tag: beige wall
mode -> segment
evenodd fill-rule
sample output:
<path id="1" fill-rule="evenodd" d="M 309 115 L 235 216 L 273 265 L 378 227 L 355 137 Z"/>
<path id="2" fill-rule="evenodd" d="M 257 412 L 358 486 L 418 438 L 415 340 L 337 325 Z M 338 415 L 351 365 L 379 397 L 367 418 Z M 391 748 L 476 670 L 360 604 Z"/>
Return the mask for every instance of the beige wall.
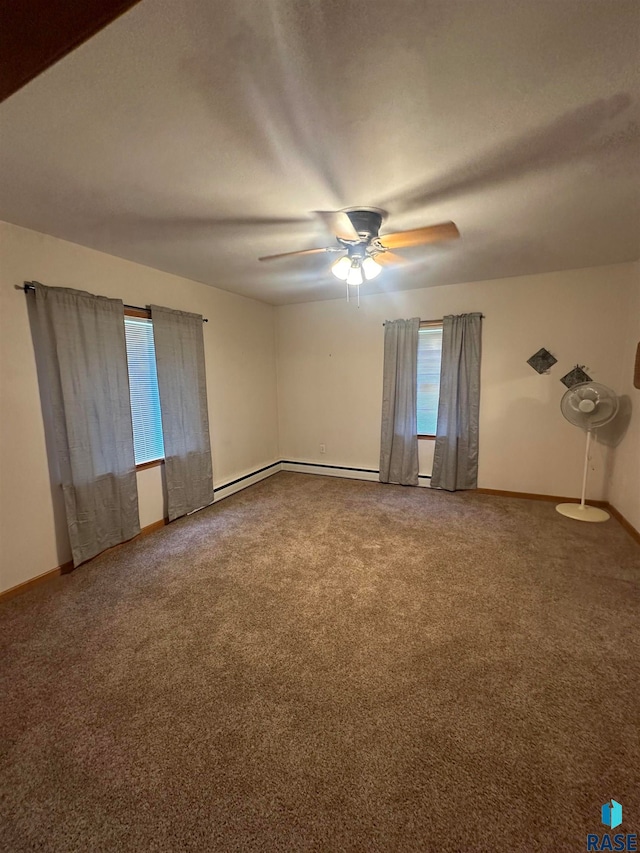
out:
<path id="1" fill-rule="evenodd" d="M 637 347 L 640 342 L 640 262 L 633 265 L 633 280 L 631 296 L 627 311 L 626 323 L 621 327 L 624 349 L 621 361 L 617 389 L 621 397 L 623 411 L 630 411 L 630 421 L 627 431 L 615 452 L 611 480 L 609 486 L 608 499 L 636 529 L 640 531 L 640 390 L 633 387 L 633 370 Z"/>
<path id="2" fill-rule="evenodd" d="M 108 296 L 122 298 L 126 303 L 143 306 L 152 302 L 204 314 L 209 320 L 204 332 L 210 422 L 215 486 L 278 460 L 274 326 L 274 310 L 271 306 L 5 223 L 0 225 L 0 591 L 45 572 L 70 558 L 58 493 L 50 487 L 41 408 L 25 296 L 13 288 L 24 280 L 35 279 L 49 285 L 73 287 Z M 140 520 L 143 527 L 164 517 L 161 467 L 138 473 Z"/>
<path id="3" fill-rule="evenodd" d="M 79 288 L 142 305 L 151 301 L 205 314 L 209 319 L 204 331 L 215 486 L 281 459 L 368 468 L 378 468 L 382 366 L 383 320 L 403 317 L 439 318 L 446 313 L 481 311 L 485 313 L 482 376 L 480 485 L 491 488 L 575 496 L 580 489 L 583 436 L 560 416 L 559 404 L 564 388 L 558 378 L 578 362 L 587 364 L 591 376 L 625 395 L 633 408 L 629 428 L 619 447 L 595 446 L 590 497 L 610 499 L 635 527 L 640 527 L 640 392 L 632 387 L 631 367 L 640 335 L 640 264 L 628 264 L 363 297 L 360 308 L 341 300 L 273 307 L 8 224 L 0 223 L 0 590 L 19 584 L 70 559 L 59 492 L 50 485 L 40 402 L 25 297 L 13 287 L 26 279 Z M 161 467 L 138 473 L 141 526 L 149 525 L 165 516 Z M 560 359 L 550 376 L 539 376 L 524 362 L 539 347 L 546 346 Z M 420 442 L 421 473 L 430 474 L 433 442 Z M 275 338 L 278 342 L 277 387 Z"/>
<path id="4" fill-rule="evenodd" d="M 441 318 L 445 313 L 484 312 L 479 485 L 490 488 L 576 497 L 580 492 L 584 446 L 583 434 L 563 419 L 558 405 L 565 389 L 558 379 L 579 362 L 588 366 L 591 377 L 616 389 L 620 380 L 620 364 L 625 343 L 620 329 L 626 325 L 637 264 L 620 265 L 361 297 L 361 308 L 342 300 L 283 306 L 277 309 L 278 373 L 280 444 L 282 458 L 298 461 L 367 468 L 378 468 L 383 354 L 383 320 L 418 316 L 425 320 Z M 593 499 L 603 498 L 612 463 L 612 449 L 598 444 L 594 450 L 589 492 Z M 525 361 L 542 346 L 550 349 L 559 361 L 548 375 L 538 376 Z M 430 474 L 433 442 L 421 441 L 421 473 Z M 628 444 L 628 454 L 637 459 L 638 448 Z M 326 454 L 319 454 L 320 443 L 326 444 Z"/>

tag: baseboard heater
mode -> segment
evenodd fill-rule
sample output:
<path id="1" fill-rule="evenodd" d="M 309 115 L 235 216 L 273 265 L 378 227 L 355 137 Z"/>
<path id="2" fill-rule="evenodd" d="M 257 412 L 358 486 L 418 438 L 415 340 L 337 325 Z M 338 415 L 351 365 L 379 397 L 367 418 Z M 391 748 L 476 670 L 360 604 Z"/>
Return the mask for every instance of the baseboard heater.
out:
<path id="1" fill-rule="evenodd" d="M 282 460 L 282 470 L 293 472 L 304 472 L 353 479 L 358 479 L 370 481 L 379 481 L 379 469 L 372 469 L 344 466 L 333 465 L 311 462 L 303 462 L 292 460 Z M 429 487 L 431 478 L 431 475 L 419 475 L 420 485 Z"/>
<path id="2" fill-rule="evenodd" d="M 215 502 L 227 497 L 282 470 L 295 473 L 306 473 L 377 482 L 379 481 L 379 469 L 374 469 L 291 460 L 281 460 L 258 469 L 214 488 Z M 431 475 L 419 475 L 419 485 L 429 487 Z"/>
<path id="3" fill-rule="evenodd" d="M 214 486 L 214 503 L 235 493 L 276 473 L 281 470 L 281 462 L 277 461 L 268 465 L 246 474 L 233 480 L 221 485 Z"/>

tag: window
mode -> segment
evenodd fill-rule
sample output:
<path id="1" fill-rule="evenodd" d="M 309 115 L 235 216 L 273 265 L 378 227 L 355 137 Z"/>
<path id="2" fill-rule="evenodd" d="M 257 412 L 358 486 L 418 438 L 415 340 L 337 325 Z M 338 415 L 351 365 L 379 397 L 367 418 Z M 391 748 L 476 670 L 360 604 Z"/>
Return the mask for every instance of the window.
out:
<path id="1" fill-rule="evenodd" d="M 442 322 L 437 322 L 421 323 L 419 331 L 417 366 L 417 433 L 419 437 L 435 437 L 437 424 L 442 346 Z"/>
<path id="2" fill-rule="evenodd" d="M 164 450 L 154 342 L 152 321 L 141 312 L 127 311 L 125 318 L 125 328 L 134 441 L 135 462 L 137 466 L 164 459 Z"/>

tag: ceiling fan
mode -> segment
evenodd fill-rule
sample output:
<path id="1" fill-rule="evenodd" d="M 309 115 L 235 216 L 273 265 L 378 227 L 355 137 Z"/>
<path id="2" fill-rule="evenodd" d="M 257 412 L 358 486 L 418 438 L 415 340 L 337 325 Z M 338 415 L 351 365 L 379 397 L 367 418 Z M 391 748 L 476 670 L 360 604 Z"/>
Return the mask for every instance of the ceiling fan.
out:
<path id="1" fill-rule="evenodd" d="M 379 230 L 386 215 L 386 211 L 371 207 L 355 207 L 337 211 L 315 211 L 337 238 L 338 245 L 259 257 L 259 261 L 269 261 L 291 256 L 327 253 L 341 253 L 340 257 L 331 266 L 332 273 L 347 284 L 347 299 L 349 295 L 349 284 L 358 287 L 364 279 L 371 280 L 379 274 L 384 266 L 405 262 L 404 258 L 392 250 L 455 239 L 460 236 L 457 226 L 452 222 L 446 222 L 435 225 L 383 235 L 379 235 Z"/>

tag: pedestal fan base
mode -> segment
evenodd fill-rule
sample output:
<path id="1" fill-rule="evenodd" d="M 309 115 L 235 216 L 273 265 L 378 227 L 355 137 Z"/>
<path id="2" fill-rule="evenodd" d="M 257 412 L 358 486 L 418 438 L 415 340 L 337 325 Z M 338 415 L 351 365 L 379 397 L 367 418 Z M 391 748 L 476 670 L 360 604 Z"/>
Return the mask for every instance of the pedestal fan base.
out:
<path id="1" fill-rule="evenodd" d="M 556 506 L 556 511 L 567 517 L 577 520 L 589 522 L 603 522 L 609 519 L 610 515 L 605 510 L 595 507 L 587 505 L 583 506 L 578 503 L 564 503 Z"/>

